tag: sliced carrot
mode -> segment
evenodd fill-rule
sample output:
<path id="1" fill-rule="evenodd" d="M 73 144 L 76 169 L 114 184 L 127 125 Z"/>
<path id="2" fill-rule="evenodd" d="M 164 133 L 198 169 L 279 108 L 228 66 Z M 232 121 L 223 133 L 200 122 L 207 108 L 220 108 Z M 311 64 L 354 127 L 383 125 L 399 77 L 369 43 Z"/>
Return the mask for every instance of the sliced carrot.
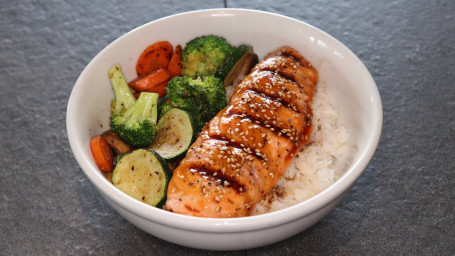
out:
<path id="1" fill-rule="evenodd" d="M 128 83 L 129 86 L 137 92 L 149 91 L 153 90 L 152 88 L 162 83 L 167 81 L 172 77 L 170 73 L 165 69 L 159 68 L 159 69 L 143 76 L 141 76 L 135 79 Z"/>
<path id="2" fill-rule="evenodd" d="M 167 41 L 161 41 L 154 43 L 146 48 L 143 52 L 138 59 L 136 66 L 136 71 L 139 77 L 147 74 L 160 68 L 166 69 L 167 68 L 173 54 L 173 46 Z"/>
<path id="3" fill-rule="evenodd" d="M 181 74 L 182 65 L 181 62 L 181 55 L 182 49 L 181 45 L 177 45 L 167 68 L 167 69 L 171 74 L 173 76 L 180 76 Z"/>
<path id="4" fill-rule="evenodd" d="M 112 172 L 113 170 L 113 154 L 112 150 L 107 142 L 103 137 L 99 136 L 96 136 L 90 139 L 90 147 L 95 161 L 100 170 L 104 172 Z"/>
<path id="5" fill-rule="evenodd" d="M 165 90 L 168 85 L 168 83 L 170 80 L 170 79 L 166 81 L 150 89 L 149 92 L 153 92 L 158 93 L 160 97 L 162 97 L 166 95 L 167 91 Z"/>
<path id="6" fill-rule="evenodd" d="M 162 97 L 166 95 L 167 91 L 164 89 L 168 86 L 168 82 L 171 80 L 169 79 L 162 83 L 153 87 L 149 90 L 146 91 L 149 92 L 154 92 L 159 94 L 159 97 Z M 134 94 L 134 95 L 136 99 L 140 97 L 141 92 L 138 92 Z"/>

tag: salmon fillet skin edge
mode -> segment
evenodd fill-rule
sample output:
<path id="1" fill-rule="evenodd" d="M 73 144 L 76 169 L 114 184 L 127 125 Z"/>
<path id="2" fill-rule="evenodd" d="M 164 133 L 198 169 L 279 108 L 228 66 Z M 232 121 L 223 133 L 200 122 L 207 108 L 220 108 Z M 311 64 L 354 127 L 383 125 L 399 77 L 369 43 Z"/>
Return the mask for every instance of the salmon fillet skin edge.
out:
<path id="1" fill-rule="evenodd" d="M 288 46 L 284 46 L 270 53 L 253 68 L 248 76 L 236 87 L 227 107 L 222 110 L 208 123 L 204 127 L 196 141 L 192 144 L 185 157 L 174 171 L 168 187 L 167 200 L 164 209 L 181 214 L 200 217 L 223 218 L 249 216 L 258 202 L 268 193 L 285 171 L 295 156 L 309 140 L 312 130 L 312 102 L 318 80 L 318 74 L 315 68 L 296 50 Z"/>

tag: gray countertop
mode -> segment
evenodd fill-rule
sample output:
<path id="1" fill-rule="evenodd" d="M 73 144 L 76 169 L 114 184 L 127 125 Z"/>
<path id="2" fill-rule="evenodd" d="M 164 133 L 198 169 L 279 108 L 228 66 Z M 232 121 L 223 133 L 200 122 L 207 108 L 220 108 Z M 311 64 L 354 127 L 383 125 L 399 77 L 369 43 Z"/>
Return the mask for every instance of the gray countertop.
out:
<path id="1" fill-rule="evenodd" d="M 377 150 L 367 169 L 353 189 L 339 206 L 319 223 L 292 238 L 269 246 L 245 251 L 223 252 L 209 252 L 183 247 L 155 238 L 132 225 L 111 209 L 83 173 L 73 156 L 67 139 L 65 122 L 67 102 L 76 79 L 91 59 L 108 44 L 131 29 L 158 18 L 190 10 L 224 7 L 224 1 L 34 1 L 28 0 L 10 1 L 0 0 L 0 7 L 0 201 L 0 255 L 284 255 L 454 255 L 455 248 L 455 1 L 372 1 L 288 1 L 281 3 L 275 0 L 249 1 L 227 0 L 227 7 L 259 9 L 286 15 L 314 25 L 337 38 L 359 56 L 374 77 L 381 95 L 384 111 L 383 133 Z"/>

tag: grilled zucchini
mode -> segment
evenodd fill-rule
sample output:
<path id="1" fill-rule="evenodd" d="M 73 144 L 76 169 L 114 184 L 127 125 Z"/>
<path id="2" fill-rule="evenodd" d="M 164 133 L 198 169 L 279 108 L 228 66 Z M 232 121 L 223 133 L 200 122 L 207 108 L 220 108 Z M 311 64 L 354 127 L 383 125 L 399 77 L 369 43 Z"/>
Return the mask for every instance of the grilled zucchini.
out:
<path id="1" fill-rule="evenodd" d="M 112 174 L 112 183 L 119 189 L 130 196 L 140 201 L 155 207 L 162 207 L 166 201 L 167 187 L 172 174 L 168 167 L 167 163 L 156 153 L 147 149 L 137 149 L 129 153 L 123 155 L 119 160 Z"/>
<path id="2" fill-rule="evenodd" d="M 172 108 L 158 121 L 157 128 L 158 129 L 156 138 L 149 147 L 152 150 L 156 152 L 166 160 L 174 160 L 184 156 L 194 139 L 195 134 L 191 116 L 188 112 L 177 108 Z"/>

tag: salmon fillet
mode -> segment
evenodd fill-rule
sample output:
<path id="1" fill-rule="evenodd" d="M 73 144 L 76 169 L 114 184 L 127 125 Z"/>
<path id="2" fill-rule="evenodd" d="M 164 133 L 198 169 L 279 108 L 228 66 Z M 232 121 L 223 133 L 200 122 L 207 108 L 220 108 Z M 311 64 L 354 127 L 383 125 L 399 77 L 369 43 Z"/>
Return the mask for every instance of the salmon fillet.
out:
<path id="1" fill-rule="evenodd" d="M 203 129 L 201 133 L 177 168 L 169 184 L 165 209 L 174 212 L 187 215 L 219 218 L 249 216 L 255 206 L 274 185 L 283 174 L 296 154 L 309 140 L 312 129 L 312 111 L 311 106 L 318 78 L 317 70 L 295 49 L 285 46 L 267 55 L 236 88 L 227 107 L 219 112 Z"/>

